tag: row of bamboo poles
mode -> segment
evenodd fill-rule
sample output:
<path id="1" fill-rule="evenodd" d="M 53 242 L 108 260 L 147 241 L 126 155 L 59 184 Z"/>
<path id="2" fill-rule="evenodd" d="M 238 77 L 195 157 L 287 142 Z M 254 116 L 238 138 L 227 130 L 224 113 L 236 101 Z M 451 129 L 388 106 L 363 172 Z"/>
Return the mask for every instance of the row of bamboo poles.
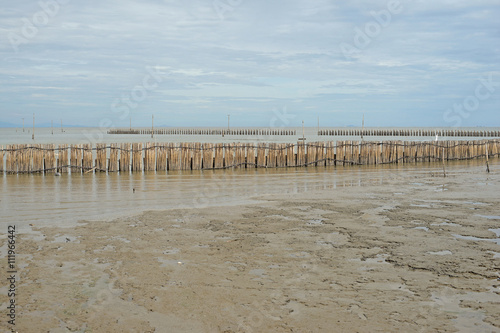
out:
<path id="1" fill-rule="evenodd" d="M 318 130 L 317 134 L 320 136 L 395 136 L 399 137 L 404 136 L 418 137 L 427 136 L 432 137 L 436 135 L 443 137 L 500 137 L 500 131 L 494 130 L 480 130 L 446 129 L 370 129 L 330 129 Z M 274 129 L 268 129 L 264 128 L 260 129 L 214 129 L 202 128 L 198 129 L 182 128 L 137 129 L 109 129 L 107 134 L 127 134 L 150 135 L 230 135 L 253 136 L 283 136 L 296 135 L 296 130 Z"/>
<path id="2" fill-rule="evenodd" d="M 500 131 L 488 130 L 468 130 L 446 129 L 438 129 L 440 130 L 432 129 L 330 129 L 326 130 L 318 130 L 318 136 L 399 136 L 397 137 L 404 136 L 418 137 L 425 136 L 433 136 L 437 135 L 443 137 L 500 137 Z"/>
<path id="3" fill-rule="evenodd" d="M 211 129 L 167 128 L 162 128 L 158 129 L 109 129 L 107 133 L 110 134 L 127 134 L 158 135 L 230 135 L 253 136 L 283 136 L 296 135 L 296 130 L 274 129 Z"/>
<path id="4" fill-rule="evenodd" d="M 109 172 L 187 170 L 234 168 L 266 168 L 316 166 L 336 166 L 426 162 L 450 160 L 460 160 L 498 156 L 500 149 L 500 139 L 493 140 L 417 142 L 413 141 L 384 141 L 380 142 L 360 141 L 336 141 L 289 144 L 283 143 L 260 143 L 256 144 L 238 143 L 227 144 L 199 143 L 135 143 L 109 144 L 97 143 L 94 148 L 91 144 L 60 145 L 48 144 L 29 145 L 25 144 L 17 144 L 0 147 L 0 171 L 10 173 L 63 172 L 79 173 L 93 171 Z"/>

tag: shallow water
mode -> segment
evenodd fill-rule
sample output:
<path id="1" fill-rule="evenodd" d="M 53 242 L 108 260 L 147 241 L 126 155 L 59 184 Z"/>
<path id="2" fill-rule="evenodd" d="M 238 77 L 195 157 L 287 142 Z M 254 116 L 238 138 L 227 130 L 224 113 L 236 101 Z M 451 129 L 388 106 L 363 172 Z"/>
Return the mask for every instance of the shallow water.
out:
<path id="1" fill-rule="evenodd" d="M 3 175 L 0 179 L 2 191 L 0 195 L 1 222 L 22 224 L 73 226 L 81 219 L 105 219 L 137 213 L 147 210 L 158 210 L 176 208 L 196 208 L 219 205 L 232 205 L 255 202 L 252 198 L 276 194 L 297 193 L 346 187 L 384 184 L 400 177 L 417 177 L 421 175 L 440 174 L 442 166 L 438 164 L 427 164 L 341 167 L 324 167 L 261 169 L 249 169 L 161 172 L 127 173 L 64 174 L 58 178 L 51 174 Z M 482 161 L 452 162 L 446 167 L 452 172 L 460 172 L 472 167 L 482 172 L 483 165 Z"/>

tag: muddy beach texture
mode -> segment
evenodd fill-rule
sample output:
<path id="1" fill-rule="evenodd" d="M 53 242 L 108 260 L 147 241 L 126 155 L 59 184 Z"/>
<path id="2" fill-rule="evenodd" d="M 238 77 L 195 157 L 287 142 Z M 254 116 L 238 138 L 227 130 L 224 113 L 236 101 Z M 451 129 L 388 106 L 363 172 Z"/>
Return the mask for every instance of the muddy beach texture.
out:
<path id="1" fill-rule="evenodd" d="M 259 198 L 260 204 L 145 212 L 139 215 L 107 221 L 82 222 L 75 228 L 32 227 L 38 234 L 18 235 L 20 271 L 17 332 L 500 332 L 500 249 L 499 240 L 500 216 L 499 201 L 500 172 L 485 173 L 483 166 L 450 169 L 446 178 L 435 170 L 409 174 L 395 172 L 394 177 L 381 183 L 294 194 Z M 1 319 L 0 328 L 7 329 L 6 320 Z M 0 243 L 3 249 L 7 240 L 3 237 Z"/>

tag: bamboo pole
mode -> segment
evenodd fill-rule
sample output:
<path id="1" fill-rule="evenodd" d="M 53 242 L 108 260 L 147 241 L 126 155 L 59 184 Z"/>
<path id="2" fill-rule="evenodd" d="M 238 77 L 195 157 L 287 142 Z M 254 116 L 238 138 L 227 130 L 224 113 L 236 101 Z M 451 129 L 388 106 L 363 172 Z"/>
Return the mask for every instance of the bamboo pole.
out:
<path id="1" fill-rule="evenodd" d="M 490 171 L 489 166 L 489 162 L 488 160 L 489 156 L 488 147 L 488 143 L 486 143 L 486 170 L 489 174 Z"/>

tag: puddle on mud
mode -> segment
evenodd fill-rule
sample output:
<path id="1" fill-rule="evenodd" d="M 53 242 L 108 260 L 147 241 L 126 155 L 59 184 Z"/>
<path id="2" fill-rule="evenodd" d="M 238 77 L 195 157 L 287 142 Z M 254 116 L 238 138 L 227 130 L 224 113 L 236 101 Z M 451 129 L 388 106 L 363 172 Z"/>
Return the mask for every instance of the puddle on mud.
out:
<path id="1" fill-rule="evenodd" d="M 448 250 L 444 250 L 444 251 L 431 252 L 427 252 L 428 254 L 435 255 L 452 255 L 452 252 Z"/>
<path id="2" fill-rule="evenodd" d="M 496 220 L 500 220 L 500 216 L 484 215 L 478 215 L 476 216 L 482 217 L 488 219 Z"/>
<path id="3" fill-rule="evenodd" d="M 486 252 L 492 254 L 493 254 L 493 259 L 495 259 L 500 258 L 500 252 L 488 251 Z"/>
<path id="4" fill-rule="evenodd" d="M 490 231 L 496 234 L 497 237 L 500 238 L 500 228 L 495 228 L 497 229 L 487 229 Z"/>
<path id="5" fill-rule="evenodd" d="M 249 271 L 249 274 L 258 276 L 259 277 L 266 277 L 266 270 L 262 269 L 253 269 Z"/>
<path id="6" fill-rule="evenodd" d="M 452 234 L 455 238 L 459 239 L 477 241 L 487 241 L 497 243 L 495 244 L 500 245 L 500 228 L 498 229 L 488 229 L 488 230 L 493 232 L 498 237 L 496 238 L 482 238 L 471 236 L 465 236 L 456 234 Z"/>
<path id="7" fill-rule="evenodd" d="M 461 225 L 459 224 L 448 222 L 441 222 L 443 223 L 439 223 L 431 224 L 431 226 L 456 226 L 461 227 Z"/>
<path id="8" fill-rule="evenodd" d="M 348 259 L 348 261 L 363 263 L 372 264 L 390 264 L 386 262 L 386 260 L 389 255 L 387 254 L 378 254 L 375 257 L 371 258 L 360 258 Z"/>
<path id="9" fill-rule="evenodd" d="M 264 217 L 267 218 L 278 218 L 286 220 L 290 220 L 291 218 L 292 217 L 282 215 L 280 214 L 275 214 L 273 215 L 268 215 Z"/>
<path id="10" fill-rule="evenodd" d="M 157 257 L 159 258 L 156 258 L 161 264 L 160 268 L 161 267 L 171 267 L 184 265 L 184 262 L 179 260 L 174 260 L 161 258 Z"/>
<path id="11" fill-rule="evenodd" d="M 172 254 L 176 254 L 180 252 L 180 249 L 176 248 L 171 248 L 173 249 L 168 249 L 164 251 L 163 250 L 163 254 L 167 255 Z"/>
<path id="12" fill-rule="evenodd" d="M 79 241 L 76 237 L 67 235 L 58 235 L 57 238 L 56 236 L 52 242 L 53 243 L 65 243 L 69 242 L 76 243 L 80 243 L 80 239 Z"/>
<path id="13" fill-rule="evenodd" d="M 433 293 L 431 297 L 437 307 L 441 310 L 451 314 L 457 318 L 453 319 L 456 328 L 461 332 L 496 332 L 497 328 L 488 323 L 484 322 L 485 314 L 480 310 L 460 306 L 461 301 L 488 302 L 500 302 L 500 295 L 493 292 L 472 292 L 465 294 L 459 294 L 450 288 L 446 288 L 437 293 Z"/>
<path id="14" fill-rule="evenodd" d="M 321 219 L 312 219 L 306 222 L 308 223 L 305 223 L 309 226 L 316 226 L 325 224 L 322 222 L 325 220 Z"/>

